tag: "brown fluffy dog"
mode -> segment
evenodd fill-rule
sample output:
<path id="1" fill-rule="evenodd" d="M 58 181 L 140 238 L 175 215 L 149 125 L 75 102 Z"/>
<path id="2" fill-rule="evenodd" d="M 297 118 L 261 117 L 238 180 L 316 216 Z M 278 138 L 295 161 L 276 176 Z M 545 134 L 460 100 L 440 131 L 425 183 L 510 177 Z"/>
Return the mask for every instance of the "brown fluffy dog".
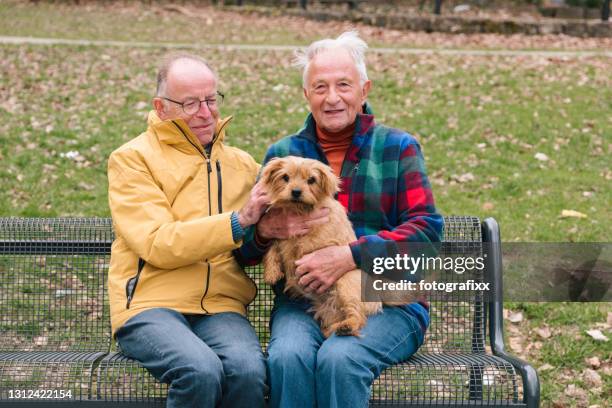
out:
<path id="1" fill-rule="evenodd" d="M 334 197 L 338 189 L 338 179 L 327 165 L 315 160 L 290 156 L 271 160 L 264 169 L 261 177 L 270 196 L 272 207 L 306 214 L 320 208 L 326 207 L 330 209 L 330 222 L 312 227 L 307 235 L 281 240 L 276 240 L 264 258 L 264 279 L 269 284 L 274 284 L 285 276 L 286 280 L 285 290 L 290 296 L 305 297 L 312 301 L 315 318 L 320 321 L 322 332 L 326 338 L 335 332 L 342 335 L 357 335 L 366 322 L 367 316 L 379 312 L 382 307 L 382 302 L 361 302 L 361 270 L 357 269 L 347 272 L 329 289 L 321 295 L 305 292 L 298 282 L 298 278 L 295 274 L 295 261 L 307 254 L 319 249 L 336 245 L 345 245 L 357 239 L 343 207 Z"/>

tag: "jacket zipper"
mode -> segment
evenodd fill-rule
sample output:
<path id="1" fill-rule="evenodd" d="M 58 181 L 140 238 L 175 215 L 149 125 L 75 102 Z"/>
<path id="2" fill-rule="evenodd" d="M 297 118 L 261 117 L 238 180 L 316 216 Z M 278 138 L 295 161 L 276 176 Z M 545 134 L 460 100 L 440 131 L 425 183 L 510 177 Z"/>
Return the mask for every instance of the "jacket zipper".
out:
<path id="1" fill-rule="evenodd" d="M 209 313 L 204 306 L 204 300 L 208 292 L 211 272 L 211 266 L 208 259 L 204 259 L 207 265 L 207 273 L 204 292 L 200 302 L 201 307 L 207 315 Z M 210 176 L 212 169 L 209 158 L 205 156 L 207 168 L 207 180 L 208 186 L 207 190 L 208 196 L 208 215 L 211 216 L 212 214 L 211 198 L 210 189 Z"/>
<path id="2" fill-rule="evenodd" d="M 216 163 L 217 176 L 218 188 L 218 212 L 219 214 L 223 212 L 222 199 L 222 185 L 221 168 L 219 160 L 217 160 Z"/>
<path id="3" fill-rule="evenodd" d="M 208 186 L 207 190 L 208 194 L 208 215 L 212 216 L 212 209 L 210 189 L 210 175 L 212 172 L 212 168 L 209 157 L 193 143 L 178 124 L 174 120 L 173 122 L 187 140 L 205 159 L 207 168 L 207 180 Z M 222 191 L 221 172 L 220 163 L 217 159 L 216 163 L 218 187 L 218 213 L 222 213 Z M 210 285 L 211 265 L 208 259 L 204 259 L 207 265 L 207 274 L 204 293 L 201 299 L 200 304 L 205 313 L 209 313 L 204 306 L 204 300 L 209 290 Z M 229 122 L 226 122 L 218 131 L 211 143 L 214 143 L 224 127 Z"/>
<path id="4" fill-rule="evenodd" d="M 189 143 L 202 155 L 206 162 L 207 170 L 207 182 L 208 204 L 208 215 L 211 216 L 212 214 L 211 200 L 210 189 L 210 176 L 212 169 L 209 157 L 193 143 L 185 133 L 181 127 L 174 121 L 173 122 L 180 131 Z M 204 299 L 208 293 L 210 280 L 211 270 L 211 266 L 208 259 L 204 259 L 207 265 L 207 273 L 204 292 L 200 302 L 201 307 L 207 315 L 209 313 L 204 306 Z M 216 138 L 211 142 L 212 144 L 216 139 Z M 221 128 L 218 133 L 220 135 Z"/>
<path id="5" fill-rule="evenodd" d="M 128 280 L 126 284 L 126 294 L 127 300 L 126 305 L 126 309 L 130 309 L 130 304 L 133 298 L 139 279 L 141 273 L 145 265 L 145 261 L 139 257 L 138 264 L 137 274 L 133 277 Z"/>

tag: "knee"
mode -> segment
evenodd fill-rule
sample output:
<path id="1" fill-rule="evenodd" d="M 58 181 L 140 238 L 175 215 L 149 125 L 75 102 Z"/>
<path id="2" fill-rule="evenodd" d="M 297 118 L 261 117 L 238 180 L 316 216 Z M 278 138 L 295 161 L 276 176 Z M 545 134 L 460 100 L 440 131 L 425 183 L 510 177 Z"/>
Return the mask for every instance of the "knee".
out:
<path id="1" fill-rule="evenodd" d="M 197 360 L 178 369 L 177 370 L 178 372 L 173 383 L 175 385 L 181 385 L 185 387 L 213 392 L 221 390 L 224 378 L 224 372 L 222 364 L 219 360 L 205 361 L 198 362 Z"/>
<path id="2" fill-rule="evenodd" d="M 298 370 L 302 372 L 305 370 L 313 372 L 316 362 L 316 350 L 311 350 L 307 347 L 293 342 L 275 342 L 268 348 L 268 357 L 267 362 L 271 372 L 282 370 L 287 370 L 291 371 Z"/>
<path id="3" fill-rule="evenodd" d="M 256 387 L 261 386 L 266 383 L 266 362 L 263 353 L 241 353 L 241 354 L 233 357 L 225 364 L 226 372 L 226 376 L 233 378 L 246 386 L 252 386 Z"/>
<path id="4" fill-rule="evenodd" d="M 364 364 L 358 360 L 358 352 L 347 345 L 347 348 L 337 344 L 333 347 L 323 345 L 317 355 L 317 375 L 330 375 L 335 377 L 342 376 L 356 376 L 367 378 L 372 376 L 371 370 Z"/>

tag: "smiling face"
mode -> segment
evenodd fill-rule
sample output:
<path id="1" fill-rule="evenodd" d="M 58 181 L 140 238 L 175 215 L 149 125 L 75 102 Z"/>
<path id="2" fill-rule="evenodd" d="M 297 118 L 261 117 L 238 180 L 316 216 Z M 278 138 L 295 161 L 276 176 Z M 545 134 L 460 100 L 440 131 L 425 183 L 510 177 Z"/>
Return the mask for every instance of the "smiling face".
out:
<path id="1" fill-rule="evenodd" d="M 338 133 L 352 125 L 366 100 L 372 83 L 368 80 L 361 86 L 359 73 L 351 56 L 347 51 L 340 49 L 332 49 L 323 52 L 312 59 L 309 65 L 304 86 L 304 94 L 310 106 L 311 111 L 318 126 L 325 131 L 332 133 Z"/>
<path id="2" fill-rule="evenodd" d="M 194 99 L 202 101 L 207 98 L 215 97 L 217 86 L 215 75 L 201 62 L 188 59 L 179 59 L 173 63 L 168 73 L 164 96 L 179 102 L 183 102 Z M 183 119 L 203 146 L 209 144 L 213 138 L 217 121 L 220 115 L 217 108 L 210 109 L 205 102 L 201 103 L 200 109 L 193 115 L 186 114 L 180 105 L 158 98 L 154 98 L 154 105 L 161 120 Z"/>

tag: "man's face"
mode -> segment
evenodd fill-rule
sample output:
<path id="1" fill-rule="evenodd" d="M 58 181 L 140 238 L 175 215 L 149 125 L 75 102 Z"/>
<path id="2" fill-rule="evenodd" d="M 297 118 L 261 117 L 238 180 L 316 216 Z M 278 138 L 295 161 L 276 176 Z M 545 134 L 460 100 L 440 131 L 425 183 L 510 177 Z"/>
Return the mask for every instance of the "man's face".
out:
<path id="1" fill-rule="evenodd" d="M 191 100 L 202 100 L 216 97 L 216 81 L 212 72 L 202 64 L 196 61 L 185 59 L 176 61 L 171 67 L 168 74 L 165 92 L 165 97 L 182 103 Z M 198 111 L 191 115 L 186 114 L 180 105 L 169 101 L 162 102 L 161 98 L 155 98 L 154 106 L 161 120 L 183 119 L 203 146 L 209 144 L 213 139 L 217 121 L 219 117 L 218 107 L 208 108 L 207 103 L 202 102 Z"/>
<path id="2" fill-rule="evenodd" d="M 340 132 L 354 123 L 355 119 L 367 97 L 371 84 L 368 79 L 361 87 L 359 74 L 352 58 L 348 52 L 343 50 L 330 50 L 317 55 L 311 62 L 307 73 L 304 94 L 309 103 L 312 114 L 318 126 L 325 131 L 332 133 Z"/>

